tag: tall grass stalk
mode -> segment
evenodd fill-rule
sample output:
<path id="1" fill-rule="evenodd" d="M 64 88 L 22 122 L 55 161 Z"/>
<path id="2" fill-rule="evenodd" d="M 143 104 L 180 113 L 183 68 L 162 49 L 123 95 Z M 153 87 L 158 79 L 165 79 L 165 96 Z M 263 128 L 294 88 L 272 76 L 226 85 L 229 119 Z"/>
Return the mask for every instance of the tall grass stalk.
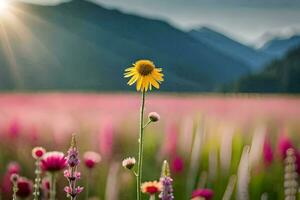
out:
<path id="1" fill-rule="evenodd" d="M 236 175 L 232 175 L 230 178 L 227 186 L 223 196 L 222 199 L 223 200 L 230 200 L 232 197 L 233 192 L 235 187 L 237 178 Z"/>
<path id="2" fill-rule="evenodd" d="M 249 152 L 250 148 L 249 146 L 245 146 L 243 150 L 239 165 L 238 170 L 237 190 L 237 199 L 240 200 L 248 200 L 249 198 L 249 184 L 250 180 L 249 163 Z"/>
<path id="3" fill-rule="evenodd" d="M 191 156 L 190 167 L 187 178 L 187 194 L 189 195 L 192 191 L 192 190 L 195 185 L 196 180 L 194 175 L 199 173 L 198 171 L 200 163 L 202 150 L 202 146 L 204 134 L 205 130 L 204 129 L 203 123 L 199 123 L 199 124 L 196 130 L 195 137 L 192 149 Z"/>

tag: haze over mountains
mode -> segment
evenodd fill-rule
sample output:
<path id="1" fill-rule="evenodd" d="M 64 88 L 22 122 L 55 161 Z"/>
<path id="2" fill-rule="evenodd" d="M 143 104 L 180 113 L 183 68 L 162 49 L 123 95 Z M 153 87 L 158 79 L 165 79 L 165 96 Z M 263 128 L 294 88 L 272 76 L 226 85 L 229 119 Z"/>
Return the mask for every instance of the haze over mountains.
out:
<path id="1" fill-rule="evenodd" d="M 127 14 L 114 10 L 110 10 L 89 2 L 78 0 L 54 6 L 43 6 L 21 3 L 17 3 L 18 11 L 13 13 L 18 21 L 14 25 L 12 21 L 0 20 L 5 31 L 8 43 L 0 45 L 0 89 L 5 90 L 19 89 L 23 90 L 62 89 L 113 91 L 127 90 L 126 81 L 122 78 L 123 70 L 135 60 L 145 58 L 152 59 L 159 66 L 164 68 L 165 77 L 167 81 L 161 86 L 163 91 L 212 91 L 225 83 L 231 82 L 248 73 L 261 69 L 263 65 L 279 55 L 269 54 L 272 45 L 259 50 L 243 45 L 221 34 L 207 28 L 186 32 L 177 29 L 165 22 Z M 286 48 L 283 52 L 287 50 L 286 44 L 280 44 Z"/>

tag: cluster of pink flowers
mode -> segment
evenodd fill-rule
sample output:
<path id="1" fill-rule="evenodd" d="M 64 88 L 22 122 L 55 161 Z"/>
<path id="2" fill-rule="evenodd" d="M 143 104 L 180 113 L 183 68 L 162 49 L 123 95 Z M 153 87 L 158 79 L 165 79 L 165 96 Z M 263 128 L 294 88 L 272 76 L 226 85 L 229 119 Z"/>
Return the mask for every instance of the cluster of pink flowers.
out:
<path id="1" fill-rule="evenodd" d="M 45 199 L 55 200 L 56 189 L 55 184 L 55 178 L 58 173 L 68 167 L 64 172 L 64 175 L 67 179 L 69 184 L 63 189 L 72 200 L 76 199 L 77 195 L 83 191 L 83 187 L 76 186 L 76 181 L 81 178 L 81 173 L 76 170 L 80 162 L 79 152 L 76 146 L 75 138 L 73 137 L 71 146 L 67 153 L 67 157 L 63 152 L 55 151 L 51 151 L 47 152 L 43 147 L 36 147 L 32 149 L 32 156 L 35 160 L 35 175 L 34 184 L 30 179 L 17 175 L 21 173 L 21 168 L 19 164 L 15 162 L 9 163 L 1 185 L 1 189 L 4 193 L 6 199 L 10 199 L 13 194 L 13 200 L 18 198 L 22 199 L 26 199 L 32 195 L 34 196 L 34 200 Z M 92 151 L 86 151 L 83 157 L 85 167 L 89 170 L 93 170 L 101 160 L 101 156 L 97 153 Z M 42 177 L 43 173 L 49 176 Z"/>

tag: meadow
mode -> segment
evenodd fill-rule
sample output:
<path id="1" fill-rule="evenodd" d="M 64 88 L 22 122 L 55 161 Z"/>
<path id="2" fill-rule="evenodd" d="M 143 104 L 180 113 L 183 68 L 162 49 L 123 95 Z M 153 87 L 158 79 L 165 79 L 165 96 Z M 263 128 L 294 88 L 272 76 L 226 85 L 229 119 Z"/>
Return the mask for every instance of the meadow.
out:
<path id="1" fill-rule="evenodd" d="M 287 149 L 294 149 L 292 157 L 292 164 L 298 163 L 298 148 L 300 141 L 297 136 L 300 129 L 299 121 L 300 111 L 300 99 L 296 96 L 272 95 L 224 95 L 218 94 L 200 95 L 148 94 L 145 106 L 145 115 L 154 111 L 160 114 L 160 121 L 149 125 L 145 132 L 144 161 L 143 181 L 159 180 L 162 162 L 166 159 L 170 165 L 175 199 L 182 200 L 192 198 L 192 192 L 198 189 L 210 189 L 213 193 L 213 199 L 282 199 L 294 187 L 299 187 L 287 183 L 287 169 L 283 166 L 288 165 L 286 155 Z M 17 163 L 20 167 L 18 173 L 34 181 L 34 159 L 31 154 L 32 149 L 37 146 L 42 146 L 48 151 L 61 151 L 66 153 L 70 145 L 71 134 L 76 133 L 77 144 L 81 160 L 78 170 L 82 175 L 79 185 L 85 187 L 88 179 L 90 183 L 89 192 L 90 199 L 121 200 L 135 199 L 135 180 L 130 171 L 122 168 L 122 160 L 127 157 L 137 157 L 138 139 L 138 128 L 140 99 L 139 95 L 127 93 L 113 94 L 78 93 L 38 93 L 34 94 L 8 93 L 0 95 L 0 128 L 1 132 L 0 151 L 1 193 L 2 199 L 11 199 L 12 191 L 12 186 L 8 177 L 10 168 Z M 91 170 L 86 168 L 82 156 L 87 151 L 95 151 L 101 155 L 101 162 Z M 65 199 L 64 187 L 68 182 L 63 176 L 63 172 L 58 172 L 57 199 Z M 76 199 L 86 199 L 86 187 Z M 150 198 L 144 195 L 143 199 Z"/>

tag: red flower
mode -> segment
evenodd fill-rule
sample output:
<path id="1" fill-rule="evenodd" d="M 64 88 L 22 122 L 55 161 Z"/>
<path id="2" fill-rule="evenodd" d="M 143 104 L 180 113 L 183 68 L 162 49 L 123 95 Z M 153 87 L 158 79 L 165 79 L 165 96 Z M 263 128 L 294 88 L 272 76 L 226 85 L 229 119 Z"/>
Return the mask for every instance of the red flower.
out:
<path id="1" fill-rule="evenodd" d="M 150 181 L 148 182 L 144 182 L 141 186 L 141 191 L 144 193 L 146 193 L 150 195 L 153 195 L 160 192 L 162 188 L 162 186 L 160 182 L 156 181 Z"/>
<path id="2" fill-rule="evenodd" d="M 52 151 L 54 152 L 50 152 L 44 153 L 46 154 L 42 157 L 41 164 L 41 168 L 43 171 L 54 172 L 59 171 L 63 169 L 67 166 L 67 160 L 62 152 Z"/>
<path id="3" fill-rule="evenodd" d="M 31 194 L 33 189 L 32 188 L 32 182 L 29 180 L 23 177 L 20 177 L 18 180 L 17 184 L 18 188 L 18 190 L 16 194 L 18 197 L 23 198 L 28 198 Z"/>
<path id="4" fill-rule="evenodd" d="M 194 190 L 192 193 L 192 199 L 194 198 L 201 197 L 206 199 L 204 200 L 208 200 L 212 199 L 213 195 L 213 191 L 210 189 L 196 189 L 198 190 Z"/>

